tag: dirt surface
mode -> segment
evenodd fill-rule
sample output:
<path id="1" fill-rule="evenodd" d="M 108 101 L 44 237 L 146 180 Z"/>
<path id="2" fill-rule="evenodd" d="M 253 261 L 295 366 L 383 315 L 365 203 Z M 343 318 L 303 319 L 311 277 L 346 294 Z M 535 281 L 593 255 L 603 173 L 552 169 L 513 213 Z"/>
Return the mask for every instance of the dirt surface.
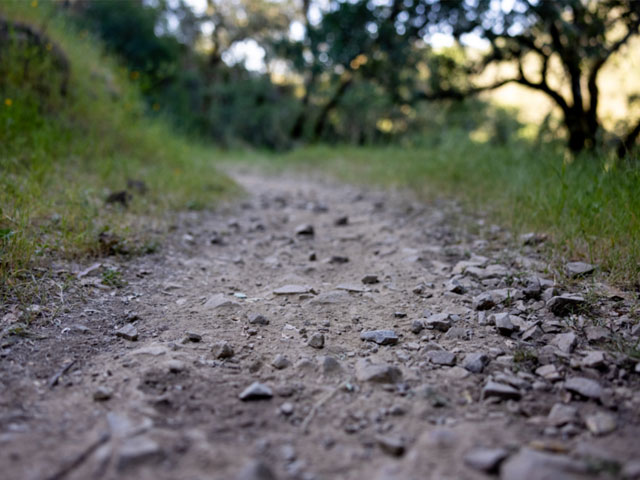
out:
<path id="1" fill-rule="evenodd" d="M 406 193 L 373 191 L 310 177 L 270 177 L 245 171 L 233 173 L 249 196 L 215 211 L 179 214 L 159 253 L 135 258 L 109 257 L 87 271 L 91 264 L 51 266 L 60 279 L 73 273 L 73 281 L 44 304 L 31 307 L 37 318 L 23 331 L 15 328 L 19 312 L 3 305 L 0 369 L 0 477 L 8 479 L 380 479 L 510 479 L 640 478 L 637 450 L 640 421 L 639 369 L 634 360 L 611 346 L 626 345 L 639 335 L 634 297 L 597 283 L 592 272 L 554 274 L 542 257 L 543 237 L 527 236 L 525 245 L 514 247 L 508 233 L 465 216 L 451 203 L 422 204 Z M 392 330 L 369 334 L 374 341 L 362 340 L 363 331 Z M 570 292 L 582 297 L 559 297 Z"/>

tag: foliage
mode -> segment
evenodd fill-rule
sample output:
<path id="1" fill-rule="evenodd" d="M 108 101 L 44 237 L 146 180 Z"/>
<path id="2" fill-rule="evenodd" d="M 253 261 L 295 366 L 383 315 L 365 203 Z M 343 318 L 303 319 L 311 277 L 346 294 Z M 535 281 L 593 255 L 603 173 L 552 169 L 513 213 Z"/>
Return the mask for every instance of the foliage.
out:
<path id="1" fill-rule="evenodd" d="M 130 83 L 127 72 L 120 69 L 85 33 L 76 31 L 51 5 L 41 2 L 34 7 L 27 3 L 0 3 L 0 16 L 42 31 L 42 21 L 47 21 L 46 41 L 42 46 L 25 43 L 14 38 L 2 44 L 0 128 L 0 295 L 15 294 L 23 286 L 31 284 L 33 267 L 50 258 L 71 258 L 88 254 L 95 255 L 101 251 L 100 234 L 106 231 L 133 244 L 150 245 L 162 224 L 159 214 L 169 209 L 211 204 L 221 195 L 233 190 L 231 182 L 214 169 L 215 153 L 195 142 L 178 137 L 164 121 L 147 119 L 138 89 Z M 128 179 L 143 181 L 149 187 L 146 195 L 135 194 L 128 209 L 104 203 L 108 193 L 126 188 Z M 58 68 L 50 57 L 54 46 L 64 52 L 70 63 L 69 91 L 63 95 L 58 88 Z M 42 78 L 49 80 L 51 88 L 42 90 Z M 148 217 L 149 222 L 139 223 L 140 214 Z"/>

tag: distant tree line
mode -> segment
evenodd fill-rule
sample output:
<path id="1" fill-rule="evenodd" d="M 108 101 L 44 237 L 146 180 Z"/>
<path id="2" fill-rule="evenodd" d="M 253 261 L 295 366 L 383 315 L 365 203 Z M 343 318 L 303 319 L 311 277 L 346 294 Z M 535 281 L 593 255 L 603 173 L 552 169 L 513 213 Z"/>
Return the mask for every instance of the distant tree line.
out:
<path id="1" fill-rule="evenodd" d="M 640 0 L 515 0 L 511 9 L 501 9 L 493 0 L 389 0 L 380 3 L 367 0 L 332 0 L 318 5 L 312 0 L 209 0 L 206 12 L 195 14 L 184 1 L 150 0 L 78 0 L 65 3 L 75 19 L 100 37 L 110 50 L 118 54 L 146 95 L 151 111 L 160 111 L 187 130 L 229 145 L 236 141 L 274 149 L 288 148 L 300 143 L 326 141 L 360 143 L 392 141 L 420 132 L 430 120 L 420 113 L 433 108 L 433 102 L 454 103 L 513 82 L 546 95 L 558 107 L 568 150 L 575 152 L 600 148 L 615 148 L 621 157 L 636 147 L 640 133 L 640 117 L 626 119 L 625 130 L 606 132 L 597 111 L 602 101 L 598 81 L 604 66 L 640 32 Z M 241 62 L 234 62 L 234 51 L 249 42 L 264 53 L 264 69 L 250 72 Z M 439 31 L 450 35 L 457 43 L 448 49 L 434 49 L 424 39 Z M 484 39 L 488 47 L 478 52 L 461 46 L 469 35 Z M 507 65 L 511 68 L 498 68 L 495 80 L 488 81 L 484 72 Z M 550 78 L 559 71 L 564 83 L 561 88 Z"/>

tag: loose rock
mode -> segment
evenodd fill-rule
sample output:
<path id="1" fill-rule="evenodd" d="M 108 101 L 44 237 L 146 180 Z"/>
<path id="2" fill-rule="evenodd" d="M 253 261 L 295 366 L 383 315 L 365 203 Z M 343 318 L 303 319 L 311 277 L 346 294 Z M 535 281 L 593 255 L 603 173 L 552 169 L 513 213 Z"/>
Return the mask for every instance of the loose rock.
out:
<path id="1" fill-rule="evenodd" d="M 558 316 L 564 316 L 579 311 L 586 303 L 585 298 L 579 295 L 566 294 L 553 297 L 547 302 L 547 306 L 551 312 Z"/>
<path id="2" fill-rule="evenodd" d="M 249 324 L 258 325 L 262 325 L 264 326 L 269 324 L 269 321 L 264 315 L 260 314 L 251 314 L 248 319 L 249 323 Z"/>
<path id="3" fill-rule="evenodd" d="M 617 421 L 615 416 L 609 413 L 603 412 L 599 412 L 585 417 L 585 424 L 591 433 L 597 436 L 605 435 L 614 431 L 617 426 Z"/>
<path id="4" fill-rule="evenodd" d="M 514 326 L 510 319 L 510 314 L 500 314 L 494 316 L 495 327 L 499 333 L 506 336 L 510 336 L 513 333 L 519 329 L 515 326 Z"/>
<path id="5" fill-rule="evenodd" d="M 113 393 L 112 389 L 109 388 L 104 386 L 100 386 L 94 391 L 93 395 L 93 399 L 96 401 L 104 401 L 108 400 L 112 397 Z"/>
<path id="6" fill-rule="evenodd" d="M 425 320 L 423 322 L 424 327 L 437 330 L 444 332 L 448 331 L 452 324 L 452 320 L 450 314 L 444 313 L 432 315 Z"/>
<path id="7" fill-rule="evenodd" d="M 438 365 L 451 366 L 455 365 L 456 359 L 456 355 L 450 352 L 442 350 L 433 350 L 426 353 L 431 363 Z"/>
<path id="8" fill-rule="evenodd" d="M 117 336 L 129 341 L 138 341 L 138 332 L 136 328 L 131 324 L 127 324 L 121 328 L 116 331 Z"/>
<path id="9" fill-rule="evenodd" d="M 380 345 L 395 345 L 398 341 L 398 337 L 394 330 L 375 330 L 371 331 L 365 331 L 360 334 L 361 340 L 376 343 Z"/>
<path id="10" fill-rule="evenodd" d="M 295 234 L 298 236 L 306 236 L 310 237 L 314 236 L 315 232 L 313 225 L 309 224 L 303 224 L 298 226 L 295 230 Z"/>
<path id="11" fill-rule="evenodd" d="M 316 333 L 312 335 L 307 343 L 310 346 L 317 349 L 321 349 L 324 347 L 325 341 L 324 335 L 320 333 Z"/>
<path id="12" fill-rule="evenodd" d="M 558 427 L 563 426 L 567 424 L 575 422 L 577 418 L 577 409 L 573 406 L 560 403 L 555 403 L 551 409 L 547 417 L 548 422 L 552 425 Z"/>
<path id="13" fill-rule="evenodd" d="M 223 341 L 215 344 L 212 348 L 212 352 L 217 359 L 223 359 L 230 358 L 234 356 L 234 352 L 233 348 L 229 342 Z"/>
<path id="14" fill-rule="evenodd" d="M 406 448 L 405 443 L 401 438 L 386 436 L 377 436 L 376 439 L 378 444 L 383 452 L 395 457 L 401 457 L 405 452 Z"/>
<path id="15" fill-rule="evenodd" d="M 269 467 L 265 463 L 261 461 L 253 461 L 250 463 L 241 470 L 235 480 L 276 480 L 276 477 Z"/>
<path id="16" fill-rule="evenodd" d="M 119 449 L 117 466 L 120 471 L 148 461 L 159 458 L 162 454 L 160 446 L 153 440 L 145 436 L 135 436 L 125 440 Z"/>
<path id="17" fill-rule="evenodd" d="M 196 343 L 201 341 L 202 340 L 202 336 L 200 334 L 193 332 L 188 331 L 187 333 L 186 331 L 186 338 L 188 341 Z"/>
<path id="18" fill-rule="evenodd" d="M 465 454 L 463 458 L 464 463 L 471 468 L 487 473 L 495 473 L 503 461 L 508 455 L 507 450 L 500 448 L 477 448 Z"/>
<path id="19" fill-rule="evenodd" d="M 598 382 L 584 377 L 572 377 L 565 380 L 564 388 L 568 391 L 589 399 L 600 400 L 602 393 L 602 388 Z"/>
<path id="20" fill-rule="evenodd" d="M 577 342 L 577 338 L 575 334 L 571 332 L 567 333 L 557 334 L 551 342 L 551 344 L 557 347 L 561 351 L 565 353 L 571 353 L 575 347 Z"/>
<path id="21" fill-rule="evenodd" d="M 258 382 L 254 382 L 243 391 L 239 396 L 240 400 L 245 401 L 262 400 L 269 399 L 273 397 L 273 393 L 271 389 L 267 386 L 263 384 Z"/>
<path id="22" fill-rule="evenodd" d="M 377 275 L 373 274 L 368 274 L 361 278 L 362 283 L 367 285 L 379 283 L 379 279 Z"/>
<path id="23" fill-rule="evenodd" d="M 509 458 L 502 466 L 500 470 L 500 480 L 506 480 L 577 480 L 583 479 L 587 471 L 587 466 L 568 457 L 539 452 L 525 448 L 520 450 L 517 454 Z"/>
<path id="24" fill-rule="evenodd" d="M 565 271 L 567 275 L 572 278 L 576 278 L 587 275 L 591 273 L 595 270 L 595 266 L 584 262 L 570 262 L 565 265 Z"/>
<path id="25" fill-rule="evenodd" d="M 462 366 L 470 372 L 475 373 L 482 373 L 485 367 L 489 364 L 490 360 L 486 354 L 478 352 L 468 353 L 464 358 Z"/>
<path id="26" fill-rule="evenodd" d="M 402 380 L 402 373 L 399 368 L 389 364 L 372 364 L 361 358 L 356 365 L 356 376 L 357 380 L 363 382 L 386 383 L 396 383 Z"/>
<path id="27" fill-rule="evenodd" d="M 501 400 L 519 400 L 521 397 L 521 393 L 516 389 L 509 385 L 504 384 L 489 380 L 485 385 L 482 390 L 482 399 L 493 397 L 497 398 Z"/>
<path id="28" fill-rule="evenodd" d="M 271 364 L 275 368 L 279 370 L 286 368 L 291 365 L 291 363 L 284 355 L 280 354 L 278 354 L 273 360 Z"/>
<path id="29" fill-rule="evenodd" d="M 273 293 L 276 295 L 299 295 L 303 294 L 312 293 L 312 288 L 308 286 L 296 285 L 285 285 L 274 290 Z"/>

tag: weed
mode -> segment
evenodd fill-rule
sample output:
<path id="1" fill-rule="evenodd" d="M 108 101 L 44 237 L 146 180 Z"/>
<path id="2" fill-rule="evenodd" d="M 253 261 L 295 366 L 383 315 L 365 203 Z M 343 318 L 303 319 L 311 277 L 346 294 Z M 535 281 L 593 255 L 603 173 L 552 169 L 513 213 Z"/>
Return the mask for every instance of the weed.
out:
<path id="1" fill-rule="evenodd" d="M 538 362 L 538 358 L 534 351 L 521 347 L 514 350 L 513 355 L 514 368 L 517 370 L 523 368 L 526 370 L 533 370 L 537 366 Z"/>
<path id="2" fill-rule="evenodd" d="M 50 83 L 57 79 L 55 66 L 44 52 L 34 50 L 17 41 L 5 44 L 0 67 L 0 90 L 9 101 L 0 104 L 0 298 L 8 303 L 29 302 L 31 285 L 37 278 L 28 274 L 40 265 L 46 265 L 54 258 L 71 258 L 92 255 L 121 253 L 126 240 L 112 245 L 99 240 L 106 224 L 114 238 L 133 239 L 146 235 L 145 226 L 155 222 L 168 211 L 196 206 L 201 209 L 212 205 L 222 196 L 235 191 L 231 181 L 215 169 L 216 151 L 198 142 L 178 136 L 162 118 L 147 119 L 139 90 L 128 80 L 128 73 L 102 52 L 99 44 L 88 37 L 80 35 L 53 3 L 45 0 L 32 9 L 27 2 L 0 2 L 0 16 L 32 25 L 37 29 L 46 23 L 46 35 L 70 60 L 68 92 L 65 96 L 53 88 L 42 90 L 43 79 Z M 145 194 L 135 190 L 129 208 L 112 208 L 104 202 L 109 193 L 126 189 L 130 178 L 142 179 L 149 190 Z M 158 247 L 149 244 L 135 253 L 154 252 Z"/>
<path id="3" fill-rule="evenodd" d="M 101 283 L 108 286 L 117 288 L 121 288 L 127 285 L 127 282 L 123 278 L 121 272 L 114 269 L 107 269 L 103 270 Z"/>

